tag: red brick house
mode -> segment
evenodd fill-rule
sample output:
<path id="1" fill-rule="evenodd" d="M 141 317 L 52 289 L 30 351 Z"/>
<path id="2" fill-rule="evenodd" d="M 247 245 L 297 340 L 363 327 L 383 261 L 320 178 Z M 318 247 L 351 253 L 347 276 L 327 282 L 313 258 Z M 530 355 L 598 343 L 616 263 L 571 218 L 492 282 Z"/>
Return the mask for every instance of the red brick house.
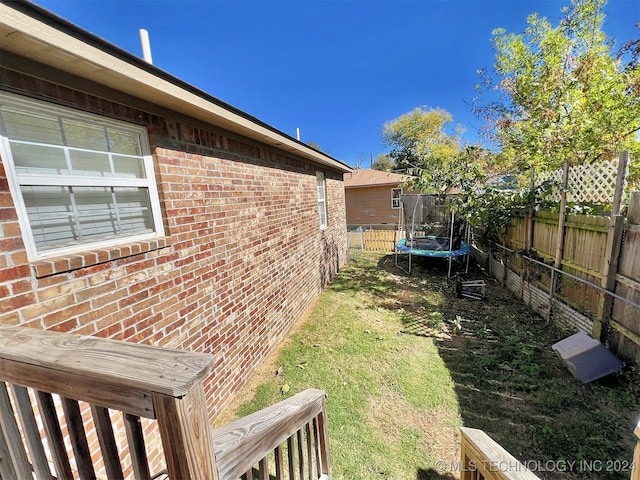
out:
<path id="1" fill-rule="evenodd" d="M 347 165 L 304 144 L 29 2 L 0 2 L 0 323 L 92 335 L 214 354 L 217 364 L 204 386 L 211 419 L 215 417 L 347 260 L 346 228 L 343 174 L 351 170 Z"/>
<path id="2" fill-rule="evenodd" d="M 403 183 L 408 179 L 406 175 L 369 169 L 358 169 L 344 174 L 347 225 L 350 230 L 358 227 L 378 229 L 397 229 L 400 216 L 401 204 L 399 194 L 410 192 L 403 191 Z"/>

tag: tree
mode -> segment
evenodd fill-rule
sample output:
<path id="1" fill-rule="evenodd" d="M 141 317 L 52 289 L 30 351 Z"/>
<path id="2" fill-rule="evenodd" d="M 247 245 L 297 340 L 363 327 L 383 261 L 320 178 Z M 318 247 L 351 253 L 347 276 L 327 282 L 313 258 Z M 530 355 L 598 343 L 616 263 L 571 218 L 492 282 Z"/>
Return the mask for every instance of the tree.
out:
<path id="1" fill-rule="evenodd" d="M 574 164 L 583 164 L 610 157 L 625 149 L 640 154 L 640 148 L 636 136 L 640 126 L 640 64 L 633 57 L 633 47 L 637 48 L 637 42 L 628 43 L 626 55 L 615 56 L 612 51 L 613 43 L 602 30 L 606 0 L 572 0 L 571 5 L 562 10 L 564 16 L 557 26 L 535 14 L 528 16 L 526 31 L 518 36 L 500 29 L 494 31 L 493 41 L 496 54 L 493 76 L 485 71 L 481 72 L 480 96 L 475 103 L 475 110 L 485 121 L 485 132 L 522 165 L 532 165 L 544 169 L 556 169 L 566 160 Z M 485 104 L 487 95 L 495 97 Z"/>
<path id="2" fill-rule="evenodd" d="M 372 165 L 372 169 L 389 172 L 395 168 L 395 163 L 386 153 L 382 153 L 377 156 Z"/>
<path id="3" fill-rule="evenodd" d="M 386 146 L 391 148 L 389 156 L 395 163 L 394 169 L 398 170 L 439 168 L 442 162 L 455 156 L 458 151 L 459 137 L 448 133 L 446 129 L 453 120 L 451 114 L 443 109 L 432 109 L 428 110 L 419 107 L 385 124 L 383 128 L 383 140 Z"/>
<path id="4" fill-rule="evenodd" d="M 428 194 L 442 194 L 456 192 L 468 193 L 479 184 L 484 175 L 480 161 L 483 150 L 476 146 L 468 146 L 463 149 L 453 156 L 443 158 L 424 168 L 415 168 L 408 171 L 412 178 L 407 182 L 410 187 Z"/>
<path id="5" fill-rule="evenodd" d="M 306 145 L 320 152 L 322 152 L 324 153 L 319 144 L 313 141 L 310 141 L 306 142 Z"/>

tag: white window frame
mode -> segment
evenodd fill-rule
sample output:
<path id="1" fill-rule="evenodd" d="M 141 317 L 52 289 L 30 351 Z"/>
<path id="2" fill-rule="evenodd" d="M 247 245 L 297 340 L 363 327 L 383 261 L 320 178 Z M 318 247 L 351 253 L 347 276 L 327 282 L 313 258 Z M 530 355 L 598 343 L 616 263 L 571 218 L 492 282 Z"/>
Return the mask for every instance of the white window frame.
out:
<path id="1" fill-rule="evenodd" d="M 95 125 L 114 128 L 136 134 L 140 142 L 144 171 L 144 178 L 131 178 L 87 176 L 17 174 L 8 136 L 4 130 L 4 125 L 0 120 L 0 155 L 4 164 L 11 193 L 17 213 L 28 257 L 32 261 L 134 242 L 147 240 L 164 236 L 164 228 L 148 134 L 146 128 L 136 125 L 92 114 L 5 92 L 0 91 L 0 105 L 27 110 L 32 112 L 51 115 Z M 134 187 L 147 188 L 153 224 L 152 232 L 148 232 L 75 243 L 65 246 L 38 251 L 34 238 L 21 189 L 25 185 L 35 186 L 92 187 Z"/>
<path id="2" fill-rule="evenodd" d="M 402 208 L 402 204 L 400 196 L 401 195 L 403 194 L 403 189 L 401 188 L 396 187 L 391 189 L 391 208 L 394 209 L 398 209 Z M 394 195 L 394 191 L 399 191 L 399 195 L 395 196 Z"/>
<path id="3" fill-rule="evenodd" d="M 318 211 L 320 227 L 322 229 L 326 228 L 328 223 L 327 215 L 326 196 L 326 182 L 325 177 L 323 172 L 317 171 L 316 174 L 316 180 L 318 200 Z"/>

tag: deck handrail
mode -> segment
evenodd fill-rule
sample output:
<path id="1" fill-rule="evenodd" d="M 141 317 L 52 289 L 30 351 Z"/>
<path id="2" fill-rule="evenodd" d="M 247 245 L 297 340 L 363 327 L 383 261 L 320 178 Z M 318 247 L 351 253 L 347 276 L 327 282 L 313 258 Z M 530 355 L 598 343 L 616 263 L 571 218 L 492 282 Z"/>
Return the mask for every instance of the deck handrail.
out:
<path id="1" fill-rule="evenodd" d="M 0 325 L 0 358 L 2 362 L 0 372 L 2 380 L 65 396 L 148 418 L 155 418 L 154 395 L 165 395 L 176 398 L 184 396 L 207 375 L 213 364 L 213 356 L 205 354 L 176 350 L 109 339 L 6 325 Z"/>
<path id="2" fill-rule="evenodd" d="M 289 478 L 293 478 L 294 471 L 299 471 L 301 479 L 305 470 L 304 478 L 331 478 L 326 412 L 326 392 L 314 389 L 308 389 L 287 399 L 213 430 L 212 434 L 215 454 L 220 480 L 248 478 L 252 466 L 260 464 L 260 470 L 267 470 L 268 466 L 264 462 L 268 454 L 274 453 L 276 478 L 283 478 L 284 460 L 281 448 L 286 443 L 289 473 Z M 298 442 L 297 450 L 293 443 L 296 437 Z"/>
<path id="3" fill-rule="evenodd" d="M 120 410 L 123 414 L 134 469 L 139 478 L 149 477 L 142 430 L 139 417 L 156 419 L 169 475 L 172 479 L 217 480 L 217 475 L 202 381 L 213 365 L 213 357 L 205 354 L 174 350 L 113 340 L 0 324 L 0 420 L 4 434 L 0 436 L 0 473 L 3 478 L 30 478 L 32 470 L 37 478 L 47 478 L 49 457 L 45 455 L 34 417 L 38 411 L 42 417 L 57 478 L 70 478 L 71 469 L 52 395 L 58 394 L 74 449 L 75 467 L 87 478 L 95 477 L 92 454 L 89 450 L 78 400 L 89 403 L 108 478 L 124 478 L 108 410 Z M 35 411 L 27 389 L 31 389 L 38 403 Z M 20 419 L 26 439 L 22 438 L 18 424 Z"/>
<path id="4" fill-rule="evenodd" d="M 255 471 L 264 480 L 274 468 L 276 479 L 285 479 L 285 457 L 288 465 L 288 478 L 330 479 L 325 392 L 311 389 L 217 429 L 210 429 L 202 381 L 213 366 L 213 356 L 100 338 L 0 324 L 0 478 L 7 480 L 32 478 L 51 479 L 96 478 L 101 468 L 109 479 L 122 480 L 130 473 L 123 465 L 121 454 L 127 450 L 135 479 L 148 480 L 152 478 L 140 417 L 156 420 L 168 477 L 174 480 L 249 480 Z M 115 439 L 114 424 L 126 431 L 126 448 Z M 98 439 L 98 446 L 90 450 L 92 434 Z M 66 443 L 63 434 L 65 429 L 70 440 Z M 120 418 L 111 411 L 122 412 Z M 38 415 L 42 426 L 38 428 Z"/>
<path id="5" fill-rule="evenodd" d="M 461 480 L 474 480 L 480 478 L 487 480 L 540 480 L 537 476 L 514 457 L 482 430 L 465 427 L 461 427 Z"/>

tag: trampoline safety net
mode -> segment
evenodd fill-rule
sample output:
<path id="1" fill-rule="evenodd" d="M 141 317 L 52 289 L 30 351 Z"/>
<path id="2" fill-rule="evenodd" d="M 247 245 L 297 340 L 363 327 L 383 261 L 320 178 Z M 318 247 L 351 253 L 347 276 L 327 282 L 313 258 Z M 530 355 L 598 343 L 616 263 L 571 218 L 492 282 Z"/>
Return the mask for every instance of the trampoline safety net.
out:
<path id="1" fill-rule="evenodd" d="M 465 228 L 463 221 L 451 215 L 450 202 L 455 196 L 449 195 L 404 194 L 400 196 L 402 203 L 406 239 L 405 246 L 411 249 L 430 251 L 446 251 L 457 250 L 461 248 Z"/>

